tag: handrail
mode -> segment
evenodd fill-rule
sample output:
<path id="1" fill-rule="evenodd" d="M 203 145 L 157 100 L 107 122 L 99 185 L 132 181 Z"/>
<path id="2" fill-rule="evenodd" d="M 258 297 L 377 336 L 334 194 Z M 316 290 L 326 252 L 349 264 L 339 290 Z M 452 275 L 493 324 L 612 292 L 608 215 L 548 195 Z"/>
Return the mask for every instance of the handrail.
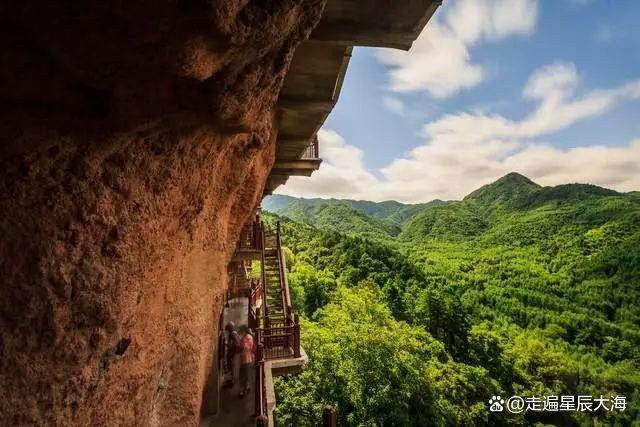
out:
<path id="1" fill-rule="evenodd" d="M 264 350 L 263 346 L 260 342 L 260 329 L 257 333 L 258 340 L 256 360 L 255 393 L 255 397 L 254 408 L 257 425 L 263 425 L 262 422 L 266 421 L 267 409 L 265 386 Z"/>
<path id="2" fill-rule="evenodd" d="M 295 339 L 295 327 L 281 323 L 277 325 L 267 328 L 260 329 L 261 338 L 265 351 L 264 356 L 265 360 L 271 360 L 291 358 L 295 354 L 295 350 L 293 346 Z"/>
<path id="3" fill-rule="evenodd" d="M 283 272 L 284 272 L 283 276 L 284 298 L 284 306 L 286 310 L 287 318 L 291 318 L 293 310 L 288 283 L 286 258 L 281 250 L 281 254 L 282 264 L 281 262 Z"/>
<path id="4" fill-rule="evenodd" d="M 263 298 L 262 293 L 262 286 L 259 280 L 255 280 L 253 278 L 250 282 L 250 287 L 251 291 L 250 296 L 251 297 L 250 301 L 250 305 L 255 306 L 257 306 L 257 302 L 258 300 Z"/>
<path id="5" fill-rule="evenodd" d="M 260 232 L 261 246 L 261 278 L 262 294 L 263 298 L 262 302 L 263 312 L 263 319 L 265 322 L 264 326 L 268 324 L 268 314 L 266 284 L 265 259 L 265 241 L 264 224 L 265 223 L 261 222 Z"/>
<path id="6" fill-rule="evenodd" d="M 262 244 L 261 257 L 261 266 L 263 305 L 263 319 L 258 325 L 258 343 L 262 344 L 265 351 L 264 359 L 275 359 L 295 357 L 301 357 L 300 342 L 300 325 L 299 316 L 294 313 L 288 283 L 286 261 L 281 240 L 281 225 L 278 221 L 275 234 L 276 255 L 278 262 L 280 297 L 282 301 L 284 311 L 281 317 L 271 319 L 267 301 L 267 290 L 265 262 L 266 238 L 264 224 L 261 225 L 261 240 Z"/>
<path id="7" fill-rule="evenodd" d="M 291 314 L 292 310 L 287 276 L 286 263 L 285 257 L 283 253 L 280 234 L 281 230 L 280 221 L 277 224 L 276 234 L 277 254 L 279 262 L 279 265 L 281 292 L 282 303 L 286 313 L 286 317 L 289 322 L 291 321 Z"/>
<path id="8" fill-rule="evenodd" d="M 300 333 L 300 322 L 299 315 L 295 313 L 294 317 L 294 321 L 293 328 L 294 326 L 293 335 L 293 345 L 294 357 L 298 358 L 301 357 Z"/>

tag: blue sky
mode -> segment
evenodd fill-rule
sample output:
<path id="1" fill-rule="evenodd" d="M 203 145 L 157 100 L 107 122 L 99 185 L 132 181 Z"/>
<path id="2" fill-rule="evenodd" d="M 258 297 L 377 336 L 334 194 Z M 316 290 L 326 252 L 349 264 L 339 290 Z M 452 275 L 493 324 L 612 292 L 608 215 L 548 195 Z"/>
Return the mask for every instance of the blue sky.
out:
<path id="1" fill-rule="evenodd" d="M 326 162 L 311 179 L 293 178 L 278 192 L 293 195 L 418 202 L 436 198 L 456 199 L 514 169 L 547 186 L 568 182 L 589 182 L 623 191 L 640 190 L 640 0 L 447 0 L 408 53 L 370 48 L 355 48 L 338 104 L 320 132 L 321 150 Z"/>

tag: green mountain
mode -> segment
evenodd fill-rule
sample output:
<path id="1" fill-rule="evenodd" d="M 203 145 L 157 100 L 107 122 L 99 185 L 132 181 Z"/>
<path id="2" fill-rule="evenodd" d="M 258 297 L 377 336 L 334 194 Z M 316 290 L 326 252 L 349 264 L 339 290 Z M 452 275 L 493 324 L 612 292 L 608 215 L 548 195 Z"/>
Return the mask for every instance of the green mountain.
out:
<path id="1" fill-rule="evenodd" d="M 559 227 L 573 223 L 599 224 L 607 220 L 623 216 L 630 210 L 634 210 L 634 197 L 592 185 L 580 184 L 568 184 L 551 187 L 542 187 L 522 175 L 511 173 L 490 184 L 486 185 L 466 196 L 462 201 L 450 203 L 444 206 L 419 213 L 406 222 L 399 236 L 401 240 L 417 242 L 434 240 L 453 241 L 467 240 L 471 238 L 493 238 L 496 233 L 503 233 L 502 238 L 509 236 L 515 239 L 536 239 L 541 233 L 556 232 Z"/>
<path id="2" fill-rule="evenodd" d="M 430 208 L 445 205 L 449 203 L 438 200 L 422 204 L 404 204 L 394 201 L 375 202 L 355 200 L 321 199 L 306 199 L 280 195 L 273 195 L 264 199 L 262 206 L 264 210 L 321 228 L 349 234 L 384 237 L 395 236 L 399 234 L 404 223 L 416 214 Z"/>
<path id="3" fill-rule="evenodd" d="M 282 425 L 321 425 L 323 405 L 330 404 L 337 408 L 339 425 L 468 426 L 619 426 L 636 425 L 640 417 L 640 199 L 637 192 L 621 193 L 582 183 L 543 187 L 514 172 L 471 193 L 461 201 L 420 205 L 280 198 L 265 205 L 294 220 L 265 213 L 265 221 L 282 221 L 284 243 L 288 249 L 289 283 L 296 310 L 303 315 L 302 344 L 310 359 L 301 375 L 278 379 L 277 419 Z M 493 413 L 488 410 L 487 399 L 498 394 L 506 399 L 510 396 L 626 396 L 626 411 Z"/>
<path id="4" fill-rule="evenodd" d="M 624 212 L 626 204 L 638 199 L 634 193 L 621 194 L 611 190 L 587 184 L 568 184 L 551 187 L 542 187 L 523 175 L 516 173 L 509 173 L 503 177 L 474 191 L 460 201 L 446 201 L 437 200 L 420 204 L 404 204 L 394 201 L 379 202 L 329 199 L 307 199 L 277 195 L 266 198 L 262 207 L 267 211 L 323 229 L 340 232 L 345 234 L 384 238 L 397 236 L 400 241 L 448 241 L 457 242 L 470 239 L 491 236 L 495 229 L 514 232 L 518 229 L 539 231 L 550 227 L 546 223 L 553 217 L 561 216 L 567 221 L 574 219 L 586 220 L 589 215 L 593 217 L 612 215 L 620 208 Z"/>
<path id="5" fill-rule="evenodd" d="M 533 192 L 541 188 L 540 186 L 521 174 L 512 172 L 492 183 L 486 185 L 476 190 L 464 198 L 463 201 L 476 203 L 487 207 L 497 204 L 505 204 L 510 205 L 525 199 Z"/>
<path id="6" fill-rule="evenodd" d="M 279 213 L 283 209 L 297 201 L 313 200 L 311 199 L 305 199 L 293 197 L 285 195 L 270 195 L 263 199 L 262 204 L 262 208 L 270 212 L 275 213 Z M 319 199 L 313 199 L 316 200 L 321 200 Z"/>

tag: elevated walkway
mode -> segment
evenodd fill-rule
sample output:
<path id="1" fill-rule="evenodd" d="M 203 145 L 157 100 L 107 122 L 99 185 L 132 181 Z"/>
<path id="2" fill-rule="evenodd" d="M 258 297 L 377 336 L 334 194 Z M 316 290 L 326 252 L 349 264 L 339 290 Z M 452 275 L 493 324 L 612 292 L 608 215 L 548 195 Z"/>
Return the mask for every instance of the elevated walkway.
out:
<path id="1" fill-rule="evenodd" d="M 258 348 L 257 352 L 256 381 L 256 403 L 257 425 L 273 425 L 273 418 L 272 414 L 276 404 L 273 386 L 273 376 L 299 372 L 308 361 L 308 357 L 300 345 L 300 325 L 298 316 L 294 314 L 288 286 L 286 260 L 282 248 L 280 236 L 280 224 L 278 223 L 275 232 L 262 226 L 261 282 L 263 299 L 260 308 L 256 311 L 257 335 Z"/>
<path id="2" fill-rule="evenodd" d="M 243 397 L 239 397 L 240 387 L 238 382 L 231 387 L 223 387 L 224 376 L 220 375 L 218 380 L 219 400 L 219 410 L 216 415 L 207 417 L 201 420 L 200 427 L 251 427 L 256 425 L 254 410 L 255 405 L 254 394 L 250 392 L 249 394 Z M 249 298 L 247 297 L 231 298 L 227 303 L 222 315 L 222 325 L 226 325 L 229 322 L 233 322 L 238 330 L 248 326 Z M 255 384 L 255 370 L 251 370 L 249 380 L 251 385 Z"/>
<path id="3" fill-rule="evenodd" d="M 273 377 L 280 375 L 298 372 L 308 362 L 308 357 L 300 345 L 300 328 L 298 316 L 294 314 L 288 287 L 286 260 L 282 249 L 279 223 L 274 230 L 267 228 L 257 215 L 252 222 L 244 227 L 230 270 L 230 284 L 221 321 L 221 327 L 232 321 L 240 333 L 249 327 L 253 332 L 256 345 L 256 363 L 250 377 L 251 390 L 247 396 L 239 397 L 239 385 L 223 388 L 224 375 L 218 375 L 218 411 L 216 415 L 203 419 L 200 426 L 230 426 L 273 425 L 273 411 L 276 404 Z M 246 275 L 250 268 L 256 267 L 250 262 L 260 260 L 260 280 L 251 279 Z M 224 342 L 225 337 L 220 336 L 220 352 L 226 349 Z M 220 362 L 219 371 L 223 370 Z"/>

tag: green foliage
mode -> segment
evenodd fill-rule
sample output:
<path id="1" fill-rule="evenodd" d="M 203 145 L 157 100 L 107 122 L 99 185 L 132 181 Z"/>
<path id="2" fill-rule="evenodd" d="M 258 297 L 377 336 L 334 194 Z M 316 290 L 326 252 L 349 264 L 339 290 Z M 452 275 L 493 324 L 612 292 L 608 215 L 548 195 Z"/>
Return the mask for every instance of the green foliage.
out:
<path id="1" fill-rule="evenodd" d="M 317 322 L 305 322 L 302 326 L 304 344 L 309 353 L 310 362 L 302 374 L 285 377 L 277 382 L 278 397 L 277 418 L 280 425 L 316 426 L 321 424 L 321 411 L 325 403 L 331 403 L 339 414 L 339 426 L 413 425 L 471 425 L 487 420 L 483 399 L 492 389 L 492 383 L 483 369 L 454 363 L 449 358 L 442 345 L 421 328 L 413 327 L 394 319 L 389 310 L 374 290 L 364 285 L 353 289 L 339 288 L 333 296 L 332 302 L 319 311 Z"/>
<path id="2" fill-rule="evenodd" d="M 387 203 L 378 209 L 369 202 L 345 202 L 308 201 L 303 222 L 281 218 L 284 243 L 291 250 L 289 279 L 296 309 L 305 316 L 302 343 L 311 360 L 302 374 L 281 379 L 277 384 L 279 425 L 318 425 L 323 404 L 335 405 L 342 425 L 559 425 L 631 425 L 640 419 L 640 198 L 636 193 L 622 194 L 592 186 L 574 184 L 555 187 L 541 187 L 521 175 L 512 174 L 478 190 L 460 202 L 413 205 Z M 489 412 L 485 402 L 493 394 L 528 396 L 554 394 L 625 395 L 629 404 L 626 412 L 495 414 Z M 402 229 L 397 236 L 387 227 L 391 224 Z M 282 209 L 295 207 L 297 199 L 292 199 Z M 267 214 L 266 222 L 277 219 Z M 341 219 L 328 219 L 329 213 Z"/>
<path id="3" fill-rule="evenodd" d="M 400 235 L 401 240 L 416 241 L 423 241 L 423 239 L 449 241 L 461 241 L 478 235 L 486 229 L 487 225 L 484 219 L 476 212 L 464 204 L 456 203 L 451 204 L 426 210 L 409 220 Z"/>

